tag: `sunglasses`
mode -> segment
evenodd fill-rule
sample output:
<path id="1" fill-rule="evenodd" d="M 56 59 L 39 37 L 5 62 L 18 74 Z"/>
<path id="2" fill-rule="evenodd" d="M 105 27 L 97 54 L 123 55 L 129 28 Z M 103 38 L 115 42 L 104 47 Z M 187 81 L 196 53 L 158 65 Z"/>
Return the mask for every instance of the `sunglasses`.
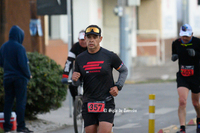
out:
<path id="1" fill-rule="evenodd" d="M 182 26 L 182 31 L 187 31 L 187 27 L 186 26 Z"/>
<path id="2" fill-rule="evenodd" d="M 86 33 L 92 32 L 92 31 L 96 33 L 100 33 L 99 29 L 96 27 L 90 27 L 86 29 Z"/>

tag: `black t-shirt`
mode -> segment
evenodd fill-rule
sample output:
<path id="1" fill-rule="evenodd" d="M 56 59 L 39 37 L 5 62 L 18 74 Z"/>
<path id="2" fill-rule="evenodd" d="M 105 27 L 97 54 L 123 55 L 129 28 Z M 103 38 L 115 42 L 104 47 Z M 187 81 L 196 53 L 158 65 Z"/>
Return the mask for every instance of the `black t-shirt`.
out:
<path id="1" fill-rule="evenodd" d="M 181 40 L 182 39 L 178 39 L 176 40 L 172 43 L 172 55 L 175 54 L 179 55 L 178 56 L 178 60 L 179 68 L 178 74 L 183 75 L 180 73 L 183 73 L 184 69 L 193 69 L 194 74 L 190 76 L 187 77 L 199 77 L 200 74 L 198 73 L 200 72 L 199 69 L 200 65 L 199 67 L 200 55 L 200 39 L 195 37 L 193 37 L 191 42 L 187 44 L 183 44 Z M 194 49 L 195 51 L 195 56 L 193 57 L 189 56 L 187 49 Z"/>
<path id="2" fill-rule="evenodd" d="M 83 86 L 84 90 L 83 101 L 84 103 L 88 102 L 97 101 L 101 101 L 106 99 L 106 97 L 111 96 L 110 92 L 109 94 L 110 88 L 114 86 L 114 82 L 112 72 L 113 68 L 117 69 L 118 68 L 119 68 L 122 63 L 121 59 L 114 53 L 105 49 L 101 47 L 99 51 L 97 53 L 91 54 L 87 52 L 89 51 L 85 51 L 79 55 L 78 56 L 75 62 L 75 71 L 80 73 L 81 75 L 80 79 L 84 82 Z"/>
<path id="3" fill-rule="evenodd" d="M 76 57 L 81 53 L 86 50 L 87 50 L 87 46 L 86 48 L 81 47 L 79 43 L 80 42 L 78 42 L 74 44 L 71 49 L 70 52 L 74 53 L 76 56 Z"/>

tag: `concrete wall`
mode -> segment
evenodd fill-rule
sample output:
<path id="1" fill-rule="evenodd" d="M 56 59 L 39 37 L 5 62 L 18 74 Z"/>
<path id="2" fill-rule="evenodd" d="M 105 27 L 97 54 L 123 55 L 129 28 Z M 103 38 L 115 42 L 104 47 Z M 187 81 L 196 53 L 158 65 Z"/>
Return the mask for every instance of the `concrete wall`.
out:
<path id="1" fill-rule="evenodd" d="M 117 4 L 117 0 L 103 0 L 103 30 L 104 28 L 103 37 L 103 44 L 102 46 L 106 48 L 119 54 L 119 17 L 114 14 L 113 10 L 114 8 Z"/>
<path id="2" fill-rule="evenodd" d="M 175 0 L 161 0 L 161 16 L 162 14 L 161 19 L 161 38 L 166 39 L 174 38 L 177 37 L 177 26 L 178 22 L 177 15 L 177 4 Z"/>
<path id="3" fill-rule="evenodd" d="M 52 15 L 51 20 L 51 38 L 49 39 L 62 39 L 62 42 L 63 40 L 66 44 L 68 41 L 68 16 L 66 15 Z"/>
<path id="4" fill-rule="evenodd" d="M 138 16 L 138 21 L 139 25 L 138 25 L 140 30 L 150 30 L 154 29 L 161 30 L 161 0 L 142 0 L 141 3 L 140 7 L 139 5 Z"/>
<path id="5" fill-rule="evenodd" d="M 161 37 L 165 39 L 173 38 L 177 37 L 177 13 L 176 15 L 177 4 L 175 0 L 142 0 L 140 5 L 139 8 L 138 19 L 139 17 L 139 30 L 159 30 L 160 32 Z"/>
<path id="6" fill-rule="evenodd" d="M 193 28 L 194 36 L 200 36 L 200 7 L 197 2 L 197 0 L 190 0 L 189 3 L 189 23 L 192 27 Z"/>
<path id="7" fill-rule="evenodd" d="M 102 4 L 102 0 L 73 0 L 73 4 L 74 6 L 73 10 L 74 20 L 74 42 L 78 41 L 78 34 L 80 30 L 85 29 L 86 29 L 86 27 L 92 24 L 98 25 L 98 26 L 102 28 L 103 32 L 103 14 Z"/>

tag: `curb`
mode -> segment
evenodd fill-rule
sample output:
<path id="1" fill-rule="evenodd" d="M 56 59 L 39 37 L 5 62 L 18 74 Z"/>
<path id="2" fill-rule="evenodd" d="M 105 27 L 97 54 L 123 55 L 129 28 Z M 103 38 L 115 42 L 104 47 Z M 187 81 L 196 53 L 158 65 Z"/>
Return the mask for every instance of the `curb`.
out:
<path id="1" fill-rule="evenodd" d="M 179 128 L 175 125 L 171 125 L 171 126 L 158 130 L 158 132 L 156 133 L 176 133 L 177 132 Z M 187 122 L 186 126 L 195 126 L 196 124 L 196 118 L 192 118 L 194 119 L 190 119 L 188 123 Z"/>
<path id="2" fill-rule="evenodd" d="M 176 133 L 178 131 L 178 127 L 175 125 L 171 125 L 171 126 L 161 129 L 156 133 Z"/>
<path id="3" fill-rule="evenodd" d="M 133 80 L 127 80 L 126 79 L 125 84 L 134 84 L 137 83 Z"/>
<path id="4" fill-rule="evenodd" d="M 35 120 L 28 120 L 26 121 L 26 125 L 28 128 L 36 133 L 45 133 L 49 131 L 54 131 L 61 128 L 68 126 L 69 125 L 62 124 L 64 125 L 56 123 L 42 119 L 37 119 Z"/>
<path id="5" fill-rule="evenodd" d="M 196 118 L 194 118 L 190 120 L 189 121 L 186 125 L 189 126 L 195 126 L 196 124 Z"/>

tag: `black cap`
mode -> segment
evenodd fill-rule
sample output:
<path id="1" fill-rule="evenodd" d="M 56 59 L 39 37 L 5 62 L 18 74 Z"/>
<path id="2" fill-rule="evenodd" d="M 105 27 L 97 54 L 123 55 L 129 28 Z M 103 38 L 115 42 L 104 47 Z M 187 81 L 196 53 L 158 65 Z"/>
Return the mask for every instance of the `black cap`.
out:
<path id="1" fill-rule="evenodd" d="M 86 28 L 85 33 L 86 37 L 87 35 L 92 34 L 96 35 L 101 36 L 101 28 L 100 28 L 96 25 L 90 25 Z"/>

